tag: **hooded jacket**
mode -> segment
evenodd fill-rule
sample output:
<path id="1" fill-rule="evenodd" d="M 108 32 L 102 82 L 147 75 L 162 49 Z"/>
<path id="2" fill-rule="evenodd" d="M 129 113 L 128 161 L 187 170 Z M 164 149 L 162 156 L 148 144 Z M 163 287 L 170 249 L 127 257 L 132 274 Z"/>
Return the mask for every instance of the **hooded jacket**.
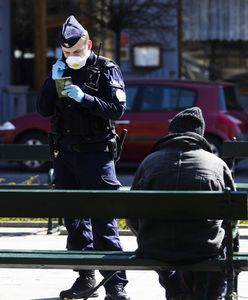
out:
<path id="1" fill-rule="evenodd" d="M 131 189 L 134 190 L 191 190 L 220 191 L 227 187 L 235 189 L 231 173 L 227 165 L 223 160 L 211 153 L 211 148 L 207 141 L 200 135 L 192 132 L 185 132 L 187 133 L 172 134 L 162 139 L 156 143 L 151 154 L 147 156 L 141 164 L 136 173 Z M 138 244 L 137 255 L 142 257 L 146 257 L 158 259 L 170 262 L 177 262 L 179 263 L 197 261 L 219 255 L 221 246 L 224 236 L 224 230 L 222 227 L 222 220 L 186 220 L 174 221 L 162 219 L 140 219 L 138 220 L 128 220 L 131 225 L 137 230 L 137 240 Z"/>

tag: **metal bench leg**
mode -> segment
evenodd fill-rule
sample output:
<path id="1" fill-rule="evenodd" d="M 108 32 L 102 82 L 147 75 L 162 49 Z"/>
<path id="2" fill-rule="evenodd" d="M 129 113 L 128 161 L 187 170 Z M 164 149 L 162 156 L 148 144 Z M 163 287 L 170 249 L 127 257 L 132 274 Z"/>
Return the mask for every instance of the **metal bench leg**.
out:
<path id="1" fill-rule="evenodd" d="M 237 299 L 234 286 L 235 286 L 235 273 L 233 263 L 233 247 L 232 228 L 232 224 L 230 220 L 227 220 L 226 223 L 226 250 L 227 262 L 226 266 L 227 282 L 227 288 L 226 299 L 229 300 Z"/>
<path id="2" fill-rule="evenodd" d="M 64 225 L 63 224 L 63 219 L 61 218 L 58 219 L 58 223 L 57 227 L 53 228 L 53 220 L 52 218 L 48 218 L 48 227 L 47 234 L 51 234 L 55 232 L 58 232 L 60 230 L 60 226 Z"/>
<path id="3" fill-rule="evenodd" d="M 87 294 L 84 298 L 85 300 L 90 298 L 91 295 L 95 292 L 102 286 L 108 282 L 118 271 L 111 271 L 113 272 L 109 273 L 109 275 L 104 278 L 98 285 L 94 287 L 94 289 L 89 292 L 88 295 Z"/>
<path id="4" fill-rule="evenodd" d="M 240 244 L 239 239 L 240 241 L 240 236 L 239 231 L 233 240 L 233 251 L 235 252 L 239 252 L 240 246 Z M 238 274 L 235 274 L 234 285 L 234 290 L 237 294 L 238 290 Z"/>
<path id="5" fill-rule="evenodd" d="M 52 218 L 48 218 L 48 227 L 47 234 L 51 234 L 52 232 Z"/>

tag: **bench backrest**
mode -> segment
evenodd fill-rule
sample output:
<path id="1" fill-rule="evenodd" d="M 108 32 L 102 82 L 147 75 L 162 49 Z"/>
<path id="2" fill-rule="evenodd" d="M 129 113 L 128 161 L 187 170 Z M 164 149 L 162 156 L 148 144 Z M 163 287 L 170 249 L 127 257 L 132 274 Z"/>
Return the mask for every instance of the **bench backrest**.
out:
<path id="1" fill-rule="evenodd" d="M 231 158 L 238 159 L 243 158 L 248 158 L 248 142 L 242 141 L 224 141 L 223 143 L 222 154 L 223 158 Z"/>
<path id="2" fill-rule="evenodd" d="M 247 193 L 243 192 L 181 191 L 132 191 L 120 190 L 116 191 L 104 190 L 11 190 L 0 190 L 0 217 L 7 217 L 84 217 L 107 218 L 111 217 L 120 218 L 135 218 L 139 217 L 154 218 L 181 219 L 201 219 L 205 218 L 220 219 L 235 219 L 244 220 L 248 219 Z"/>
<path id="3" fill-rule="evenodd" d="M 17 144 L 0 144 L 0 160 L 43 160 L 48 161 L 50 160 L 49 147 L 48 145 L 37 145 Z"/>

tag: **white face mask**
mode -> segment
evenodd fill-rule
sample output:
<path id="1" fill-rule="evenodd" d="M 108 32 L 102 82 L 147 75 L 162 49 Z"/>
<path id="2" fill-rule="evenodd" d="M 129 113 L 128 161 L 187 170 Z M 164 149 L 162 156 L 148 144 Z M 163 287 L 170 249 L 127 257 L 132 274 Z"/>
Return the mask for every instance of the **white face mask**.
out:
<path id="1" fill-rule="evenodd" d="M 67 65 L 71 68 L 76 70 L 81 68 L 85 66 L 87 60 L 90 55 L 90 51 L 89 49 L 87 53 L 84 57 L 78 56 L 68 56 L 66 60 Z"/>

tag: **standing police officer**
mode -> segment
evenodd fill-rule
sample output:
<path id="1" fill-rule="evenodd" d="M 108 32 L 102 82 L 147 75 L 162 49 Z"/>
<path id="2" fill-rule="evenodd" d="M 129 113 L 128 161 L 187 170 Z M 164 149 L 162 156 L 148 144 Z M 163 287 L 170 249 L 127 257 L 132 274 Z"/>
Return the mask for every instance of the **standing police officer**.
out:
<path id="1" fill-rule="evenodd" d="M 107 189 L 118 190 L 121 185 L 116 176 L 114 161 L 116 157 L 116 146 L 115 131 L 113 120 L 119 119 L 124 114 L 126 97 L 122 75 L 118 66 L 111 60 L 103 57 L 99 57 L 91 50 L 92 43 L 87 32 L 74 16 L 70 16 L 63 25 L 60 33 L 59 40 L 62 50 L 62 57 L 52 66 L 52 73 L 45 81 L 41 89 L 38 100 L 38 110 L 42 116 L 52 116 L 51 123 L 50 146 L 54 160 L 55 184 L 57 189 Z M 81 219 L 65 218 L 65 225 L 68 231 L 67 250 L 82 250 L 86 249 L 109 250 L 122 250 L 119 238 L 116 219 Z M 94 270 L 79 270 L 79 276 L 71 288 L 60 293 L 60 299 L 76 299 L 83 298 L 95 287 L 96 283 Z M 125 271 L 118 271 L 105 285 L 106 295 L 105 300 L 130 300 L 124 288 L 127 283 Z M 65 86 L 59 98 L 55 82 L 62 77 L 71 77 L 72 82 Z M 101 271 L 102 276 L 106 277 L 111 271 Z M 91 295 L 96 297 L 97 293 Z"/>

